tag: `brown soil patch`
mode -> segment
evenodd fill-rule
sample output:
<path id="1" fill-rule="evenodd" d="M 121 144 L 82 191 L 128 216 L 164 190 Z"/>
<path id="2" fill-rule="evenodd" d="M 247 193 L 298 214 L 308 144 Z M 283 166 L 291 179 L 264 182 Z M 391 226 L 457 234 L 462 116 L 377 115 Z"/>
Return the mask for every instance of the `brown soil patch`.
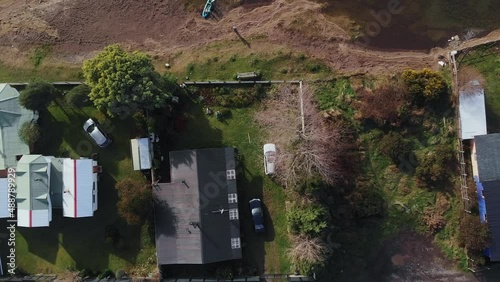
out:
<path id="1" fill-rule="evenodd" d="M 444 256 L 437 246 L 434 245 L 431 238 L 426 236 L 409 232 L 402 232 L 386 242 L 380 252 L 373 256 L 373 262 L 371 272 L 373 277 L 379 277 L 379 281 L 392 281 L 396 282 L 411 281 L 478 281 L 471 273 L 464 273 L 454 268 L 453 263 Z"/>
<path id="2" fill-rule="evenodd" d="M 439 48 L 429 53 L 421 52 L 383 52 L 363 49 L 352 44 L 349 32 L 322 14 L 322 5 L 308 0 L 275 0 L 243 0 L 241 7 L 236 0 L 221 0 L 217 2 L 213 18 L 206 20 L 200 16 L 203 1 L 183 0 L 158 0 L 154 1 L 134 0 L 27 0 L 23 1 L 9 0 L 0 0 L 0 47 L 25 50 L 35 45 L 52 44 L 58 57 L 71 63 L 79 63 L 96 51 L 109 44 L 120 43 L 133 49 L 138 49 L 156 54 L 160 58 L 167 57 L 174 52 L 182 51 L 199 50 L 211 43 L 237 39 L 231 27 L 236 26 L 242 37 L 251 41 L 250 49 L 259 49 L 259 44 L 264 41 L 268 44 L 287 47 L 323 60 L 337 72 L 349 74 L 366 73 L 391 73 L 408 68 L 438 67 L 436 56 L 447 53 Z M 251 38 L 265 39 L 254 43 Z M 241 43 L 240 50 L 247 49 L 245 45 Z M 224 53 L 224 45 L 218 51 Z"/>

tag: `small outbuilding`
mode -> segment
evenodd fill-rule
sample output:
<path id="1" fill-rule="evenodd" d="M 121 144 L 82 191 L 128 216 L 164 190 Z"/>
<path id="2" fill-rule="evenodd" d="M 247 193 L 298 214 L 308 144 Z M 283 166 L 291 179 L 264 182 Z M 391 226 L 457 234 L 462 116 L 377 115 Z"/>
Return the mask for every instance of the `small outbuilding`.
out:
<path id="1" fill-rule="evenodd" d="M 477 81 L 471 81 L 466 87 L 459 91 L 459 103 L 460 125 L 460 139 L 465 140 L 474 139 L 474 136 L 487 134 L 486 112 L 485 107 L 485 100 L 484 91 Z"/>
<path id="2" fill-rule="evenodd" d="M 152 146 L 149 138 L 137 138 L 131 140 L 131 147 L 133 166 L 133 170 L 147 170 L 152 168 L 152 163 L 153 155 Z"/>

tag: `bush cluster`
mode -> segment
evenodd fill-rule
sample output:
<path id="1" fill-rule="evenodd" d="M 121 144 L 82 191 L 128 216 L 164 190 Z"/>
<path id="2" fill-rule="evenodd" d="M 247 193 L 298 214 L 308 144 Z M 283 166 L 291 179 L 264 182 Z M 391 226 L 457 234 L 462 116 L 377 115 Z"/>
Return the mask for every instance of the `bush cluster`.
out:
<path id="1" fill-rule="evenodd" d="M 402 73 L 403 80 L 406 84 L 408 88 L 409 93 L 416 105 L 422 106 L 427 103 L 435 101 L 440 99 L 443 95 L 447 93 L 447 84 L 444 78 L 441 73 L 424 68 L 424 69 L 419 71 L 415 70 L 407 70 Z"/>
<path id="2" fill-rule="evenodd" d="M 427 153 L 418 157 L 419 164 L 415 171 L 417 179 L 421 182 L 429 185 L 433 185 L 437 183 L 441 182 L 447 179 L 449 174 L 450 167 L 455 156 L 455 152 L 451 146 L 442 144 L 440 144 L 435 146 L 434 150 Z"/>
<path id="3" fill-rule="evenodd" d="M 403 137 L 399 132 L 390 131 L 389 133 L 383 136 L 380 142 L 379 147 L 380 152 L 391 159 L 394 164 L 398 164 L 402 161 L 407 159 L 412 151 L 411 145 L 409 141 Z"/>
<path id="4" fill-rule="evenodd" d="M 288 214 L 288 225 L 290 230 L 293 234 L 297 234 L 309 236 L 316 236 L 320 234 L 325 230 L 328 225 L 329 219 L 329 214 L 327 209 L 322 206 L 315 204 L 304 207 L 293 207 Z"/>

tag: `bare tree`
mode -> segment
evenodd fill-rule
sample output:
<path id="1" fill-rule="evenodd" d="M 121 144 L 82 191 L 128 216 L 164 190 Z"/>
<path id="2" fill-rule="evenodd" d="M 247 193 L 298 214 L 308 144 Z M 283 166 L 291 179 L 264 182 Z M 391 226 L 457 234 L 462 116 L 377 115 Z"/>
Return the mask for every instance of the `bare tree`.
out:
<path id="1" fill-rule="evenodd" d="M 301 116 L 299 95 L 296 88 L 285 86 L 276 90 L 264 104 L 263 108 L 256 115 L 256 120 L 265 127 L 270 138 L 269 142 L 273 142 L 277 144 L 279 150 L 276 162 L 276 170 L 277 178 L 287 187 L 295 187 L 305 180 L 318 174 L 329 184 L 333 184 L 338 176 L 337 163 L 338 154 L 341 149 L 340 130 L 329 125 L 318 112 L 317 106 L 313 99 L 313 91 L 307 86 L 303 87 L 303 108 L 305 124 L 305 131 L 301 131 Z"/>
<path id="2" fill-rule="evenodd" d="M 327 258 L 329 253 L 329 249 L 327 245 L 324 241 L 319 238 L 314 238 L 302 236 L 294 236 L 292 240 L 293 247 L 290 249 L 289 254 L 292 264 L 296 266 L 306 264 L 314 265 L 315 264 L 322 264 Z"/>

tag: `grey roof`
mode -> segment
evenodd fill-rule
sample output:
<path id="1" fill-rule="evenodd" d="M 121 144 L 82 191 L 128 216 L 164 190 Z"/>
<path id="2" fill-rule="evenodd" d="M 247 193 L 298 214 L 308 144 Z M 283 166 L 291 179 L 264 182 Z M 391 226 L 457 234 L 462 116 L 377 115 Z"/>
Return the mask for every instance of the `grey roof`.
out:
<path id="1" fill-rule="evenodd" d="M 36 120 L 37 116 L 33 112 L 22 107 L 19 103 L 19 92 L 15 89 L 6 84 L 0 84 L 0 164 L 0 169 L 11 167 L 16 167 L 17 161 L 16 156 L 18 156 L 30 153 L 29 146 L 25 144 L 19 139 L 18 132 L 23 123 Z"/>
<path id="2" fill-rule="evenodd" d="M 51 159 L 50 188 L 50 193 L 52 205 L 55 208 L 63 208 L 63 168 L 64 158 L 56 158 L 50 157 Z"/>
<path id="3" fill-rule="evenodd" d="M 487 134 L 486 113 L 484 91 L 481 87 L 472 85 L 471 86 L 459 91 L 459 102 L 460 124 L 460 138 L 464 139 L 473 139 L 477 135 Z"/>
<path id="4" fill-rule="evenodd" d="M 16 171 L 16 177 L 17 193 L 16 200 L 18 209 L 29 210 L 45 210 L 50 209 L 49 188 L 49 181 L 50 165 L 46 157 L 39 155 L 24 155 L 19 161 Z"/>
<path id="5" fill-rule="evenodd" d="M 478 167 L 478 176 L 480 182 L 500 180 L 500 133 L 494 133 L 496 134 L 481 135 L 475 136 L 474 140 L 476 148 L 476 152 Z"/>
<path id="6" fill-rule="evenodd" d="M 231 238 L 240 238 L 240 224 L 238 219 L 230 221 L 228 209 L 238 209 L 238 203 L 228 203 L 228 193 L 237 193 L 236 179 L 227 179 L 226 174 L 227 170 L 235 169 L 234 148 L 217 148 L 215 149 L 208 149 L 177 151 L 170 152 L 171 183 L 160 184 L 154 190 L 155 198 L 155 211 L 156 245 L 159 264 L 202 264 L 242 258 L 241 248 L 231 249 Z"/>

